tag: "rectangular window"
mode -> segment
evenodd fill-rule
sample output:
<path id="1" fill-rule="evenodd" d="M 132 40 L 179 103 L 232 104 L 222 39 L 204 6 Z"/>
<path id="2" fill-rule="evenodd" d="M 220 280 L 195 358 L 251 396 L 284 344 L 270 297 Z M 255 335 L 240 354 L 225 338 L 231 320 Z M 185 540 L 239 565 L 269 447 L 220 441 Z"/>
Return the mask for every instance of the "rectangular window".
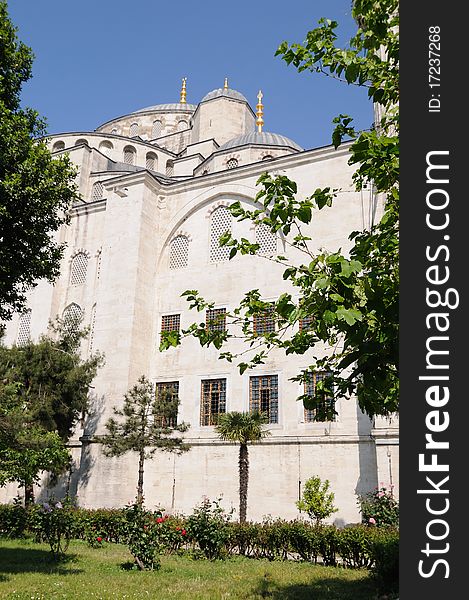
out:
<path id="1" fill-rule="evenodd" d="M 266 375 L 264 376 L 254 376 L 250 377 L 250 402 L 249 406 L 250 412 L 260 412 L 266 415 L 268 423 L 278 423 L 278 375 Z"/>
<path id="2" fill-rule="evenodd" d="M 156 423 L 162 427 L 173 427 L 177 425 L 177 419 L 179 399 L 179 381 L 173 381 L 171 382 L 157 382 L 155 388 L 155 392 L 157 412 L 154 416 Z"/>
<path id="3" fill-rule="evenodd" d="M 274 309 L 273 305 L 265 310 L 253 316 L 253 333 L 260 335 L 276 331 L 275 330 L 275 326 Z"/>
<path id="4" fill-rule="evenodd" d="M 226 331 L 226 308 L 220 308 L 218 309 L 210 309 L 206 311 L 206 327 L 208 331 Z"/>
<path id="5" fill-rule="evenodd" d="M 203 380 L 201 383 L 201 400 L 200 423 L 203 426 L 217 425 L 219 415 L 226 412 L 226 379 L 212 379 L 210 380 Z"/>
<path id="6" fill-rule="evenodd" d="M 180 327 L 180 314 L 173 314 L 171 315 L 163 315 L 161 325 L 161 332 L 179 331 Z"/>
<path id="7" fill-rule="evenodd" d="M 314 322 L 314 317 L 312 316 L 308 316 L 301 318 L 299 321 L 299 331 L 307 331 L 310 329 Z"/>
<path id="8" fill-rule="evenodd" d="M 334 410 L 334 402 L 333 398 L 329 396 L 325 396 L 316 409 L 304 409 L 304 418 L 305 422 L 319 422 L 330 421 L 331 419 L 324 418 L 324 413 L 327 411 Z M 332 374 L 328 372 L 311 372 L 307 374 L 307 381 L 304 382 L 304 394 L 310 396 L 314 396 L 317 383 Z"/>

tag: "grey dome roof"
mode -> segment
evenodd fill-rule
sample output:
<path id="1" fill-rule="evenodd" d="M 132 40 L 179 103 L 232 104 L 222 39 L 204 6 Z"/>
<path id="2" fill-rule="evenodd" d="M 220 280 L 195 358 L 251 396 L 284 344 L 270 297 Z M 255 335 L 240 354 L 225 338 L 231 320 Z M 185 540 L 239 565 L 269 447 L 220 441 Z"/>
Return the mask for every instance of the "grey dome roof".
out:
<path id="1" fill-rule="evenodd" d="M 221 146 L 218 151 L 224 150 L 240 146 L 249 145 L 263 145 L 287 147 L 300 151 L 304 150 L 299 145 L 290 139 L 282 135 L 268 132 L 252 132 L 252 133 L 241 135 L 230 140 Z"/>
<path id="2" fill-rule="evenodd" d="M 224 97 L 231 98 L 242 101 L 248 102 L 244 95 L 237 91 L 233 89 L 229 88 L 228 89 L 222 88 L 217 89 L 213 90 L 204 96 L 201 101 L 202 102 L 213 99 L 219 97 Z"/>
<path id="3" fill-rule="evenodd" d="M 137 110 L 130 114 L 133 114 L 150 111 L 189 111 L 194 112 L 197 106 L 193 104 L 185 103 L 169 103 L 165 104 L 160 104 L 147 107 Z"/>

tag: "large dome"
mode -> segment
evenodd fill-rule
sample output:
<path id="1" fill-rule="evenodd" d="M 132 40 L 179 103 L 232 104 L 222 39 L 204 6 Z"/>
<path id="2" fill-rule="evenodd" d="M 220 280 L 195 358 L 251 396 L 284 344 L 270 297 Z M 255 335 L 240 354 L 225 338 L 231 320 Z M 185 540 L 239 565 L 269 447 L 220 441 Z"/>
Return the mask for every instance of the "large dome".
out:
<path id="1" fill-rule="evenodd" d="M 204 96 L 201 102 L 203 102 L 219 97 L 225 97 L 234 99 L 242 101 L 247 103 L 248 102 L 244 95 L 236 90 L 229 88 L 220 88 L 213 90 Z"/>
<path id="2" fill-rule="evenodd" d="M 197 106 L 193 104 L 185 103 L 169 103 L 165 104 L 161 104 L 155 105 L 140 109 L 129 114 L 143 113 L 142 112 L 162 111 L 166 111 L 170 112 L 175 111 L 190 111 L 194 112 Z"/>
<path id="3" fill-rule="evenodd" d="M 297 143 L 282 135 L 268 132 L 252 132 L 252 133 L 241 135 L 230 140 L 221 146 L 218 150 L 219 151 L 246 145 L 264 145 L 286 147 L 300 151 L 304 150 Z"/>

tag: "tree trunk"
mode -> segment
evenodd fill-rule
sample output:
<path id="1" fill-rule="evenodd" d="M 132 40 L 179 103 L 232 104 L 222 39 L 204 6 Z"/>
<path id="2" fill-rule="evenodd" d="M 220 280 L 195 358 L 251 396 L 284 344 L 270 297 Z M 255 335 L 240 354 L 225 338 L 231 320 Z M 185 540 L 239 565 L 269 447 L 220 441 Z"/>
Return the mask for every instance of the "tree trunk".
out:
<path id="1" fill-rule="evenodd" d="M 143 495 L 143 489 L 144 467 L 145 451 L 141 450 L 139 454 L 138 482 L 137 487 L 137 502 L 139 505 L 143 505 L 144 496 Z"/>
<path id="2" fill-rule="evenodd" d="M 25 506 L 26 508 L 34 504 L 34 500 L 35 500 L 33 484 L 29 483 L 25 483 L 24 486 L 25 493 L 24 494 L 24 498 Z"/>
<path id="3" fill-rule="evenodd" d="M 240 444 L 239 455 L 239 522 L 242 523 L 246 522 L 247 510 L 248 476 L 249 478 L 249 461 L 247 444 Z"/>

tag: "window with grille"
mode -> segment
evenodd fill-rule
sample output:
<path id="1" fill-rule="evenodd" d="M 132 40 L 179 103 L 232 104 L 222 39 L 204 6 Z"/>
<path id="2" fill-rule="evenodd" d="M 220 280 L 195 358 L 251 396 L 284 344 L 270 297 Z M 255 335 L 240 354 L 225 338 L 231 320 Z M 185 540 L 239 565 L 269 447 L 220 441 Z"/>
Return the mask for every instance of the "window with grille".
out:
<path id="1" fill-rule="evenodd" d="M 135 158 L 136 152 L 134 148 L 130 146 L 128 146 L 124 148 L 124 163 L 133 165 L 135 162 Z"/>
<path id="2" fill-rule="evenodd" d="M 153 153 L 147 153 L 146 158 L 146 168 L 150 170 L 157 170 L 157 156 Z"/>
<path id="3" fill-rule="evenodd" d="M 270 333 L 275 331 L 275 320 L 274 309 L 273 305 L 260 313 L 253 315 L 253 333 L 260 335 Z"/>
<path id="4" fill-rule="evenodd" d="M 206 327 L 208 331 L 226 331 L 226 308 L 219 308 L 217 309 L 210 309 L 206 311 Z"/>
<path id="5" fill-rule="evenodd" d="M 226 164 L 227 168 L 228 169 L 232 169 L 237 167 L 238 165 L 238 161 L 236 158 L 232 158 L 228 160 Z"/>
<path id="6" fill-rule="evenodd" d="M 188 124 L 186 120 L 180 120 L 178 123 L 177 128 L 179 131 L 184 130 L 188 128 Z"/>
<path id="7" fill-rule="evenodd" d="M 226 412 L 226 379 L 211 379 L 201 381 L 201 403 L 200 422 L 201 426 L 208 426 L 217 425 L 219 415 Z"/>
<path id="8" fill-rule="evenodd" d="M 230 260 L 229 259 L 231 248 L 227 246 L 220 246 L 219 240 L 222 235 L 227 232 L 231 232 L 232 215 L 226 207 L 223 206 L 216 209 L 211 215 L 210 232 L 210 262 L 217 262 Z"/>
<path id="9" fill-rule="evenodd" d="M 98 200 L 103 198 L 103 190 L 104 192 L 103 183 L 99 181 L 93 184 L 92 189 L 91 199 L 94 200 Z"/>
<path id="10" fill-rule="evenodd" d="M 267 224 L 263 223 L 259 223 L 256 227 L 255 234 L 255 240 L 259 247 L 258 254 L 275 254 L 277 250 L 277 239 L 276 235 Z"/>
<path id="11" fill-rule="evenodd" d="M 86 280 L 87 271 L 88 263 L 88 259 L 87 255 L 83 252 L 79 252 L 73 259 L 71 264 L 70 279 L 70 284 L 75 286 L 84 284 Z"/>
<path id="12" fill-rule="evenodd" d="M 110 153 L 113 149 L 113 144 L 110 142 L 106 140 L 102 142 L 101 142 L 99 146 L 100 151 L 107 156 L 109 156 Z"/>
<path id="13" fill-rule="evenodd" d="M 268 423 L 278 423 L 278 375 L 266 375 L 264 376 L 250 376 L 250 412 L 259 412 L 264 414 L 267 418 Z"/>
<path id="14" fill-rule="evenodd" d="M 166 176 L 171 177 L 173 176 L 174 172 L 174 164 L 172 160 L 168 160 L 166 164 Z"/>
<path id="15" fill-rule="evenodd" d="M 139 127 L 137 123 L 132 123 L 130 126 L 130 137 L 134 137 L 138 135 L 138 133 Z"/>
<path id="16" fill-rule="evenodd" d="M 163 315 L 161 325 L 161 332 L 166 332 L 179 331 L 180 327 L 180 314 L 173 314 L 169 315 Z"/>
<path id="17" fill-rule="evenodd" d="M 83 312 L 80 306 L 75 303 L 72 303 L 65 308 L 63 312 L 62 317 L 65 327 L 69 330 L 77 330 L 81 322 L 83 316 Z"/>
<path id="18" fill-rule="evenodd" d="M 52 148 L 52 150 L 53 152 L 63 150 L 65 147 L 65 143 L 62 141 L 58 141 L 56 142 L 55 142 Z"/>
<path id="19" fill-rule="evenodd" d="M 185 236 L 180 235 L 173 239 L 170 245 L 169 262 L 169 269 L 178 269 L 187 267 L 188 262 L 189 239 Z"/>
<path id="20" fill-rule="evenodd" d="M 19 319 L 16 345 L 21 346 L 27 344 L 30 339 L 31 310 L 29 309 L 23 312 L 20 316 Z"/>
<path id="21" fill-rule="evenodd" d="M 179 398 L 179 381 L 173 381 L 171 382 L 158 382 L 155 386 L 155 393 L 157 413 L 154 416 L 155 422 L 161 427 L 173 427 L 177 425 L 177 421 Z"/>
<path id="22" fill-rule="evenodd" d="M 299 331 L 309 331 L 314 323 L 314 317 L 309 315 L 305 317 L 304 317 L 299 320 Z"/>
<path id="23" fill-rule="evenodd" d="M 153 122 L 152 129 L 152 138 L 157 138 L 161 135 L 162 131 L 162 121 L 160 120 L 156 120 Z"/>
<path id="24" fill-rule="evenodd" d="M 325 395 L 323 399 L 319 403 L 317 409 L 304 409 L 304 418 L 305 422 L 322 422 L 332 420 L 326 417 L 328 411 L 334 411 L 334 401 L 332 397 Z M 314 397 L 316 390 L 316 384 L 333 374 L 329 372 L 308 372 L 306 381 L 304 383 L 304 394 L 309 396 Z"/>

